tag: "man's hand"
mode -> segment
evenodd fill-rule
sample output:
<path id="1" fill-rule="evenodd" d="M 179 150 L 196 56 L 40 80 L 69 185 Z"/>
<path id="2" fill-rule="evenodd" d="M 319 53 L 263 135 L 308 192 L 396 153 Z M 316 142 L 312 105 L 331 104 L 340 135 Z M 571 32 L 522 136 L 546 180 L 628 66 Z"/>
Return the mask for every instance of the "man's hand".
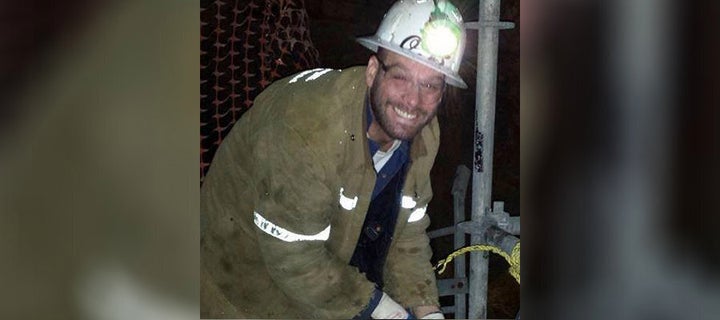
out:
<path id="1" fill-rule="evenodd" d="M 437 306 L 418 306 L 411 309 L 413 313 L 418 319 L 444 319 L 444 316 L 440 310 Z"/>
<path id="2" fill-rule="evenodd" d="M 409 315 L 407 311 L 399 304 L 396 302 L 385 293 L 383 292 L 382 296 L 377 306 L 373 311 L 371 315 L 372 319 L 408 319 Z"/>

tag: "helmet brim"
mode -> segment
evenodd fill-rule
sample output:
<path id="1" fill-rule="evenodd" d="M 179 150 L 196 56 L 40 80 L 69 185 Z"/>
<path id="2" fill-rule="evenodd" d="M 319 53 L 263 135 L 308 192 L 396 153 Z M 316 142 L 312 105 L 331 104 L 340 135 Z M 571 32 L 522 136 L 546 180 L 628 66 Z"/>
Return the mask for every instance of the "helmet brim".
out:
<path id="1" fill-rule="evenodd" d="M 374 52 L 378 52 L 378 46 L 413 60 L 445 75 L 446 77 L 446 83 L 452 86 L 464 89 L 468 87 L 458 73 L 441 67 L 432 61 L 419 56 L 406 49 L 401 48 L 388 42 L 382 40 L 376 36 L 370 36 L 366 37 L 361 37 L 356 39 L 357 42 Z"/>

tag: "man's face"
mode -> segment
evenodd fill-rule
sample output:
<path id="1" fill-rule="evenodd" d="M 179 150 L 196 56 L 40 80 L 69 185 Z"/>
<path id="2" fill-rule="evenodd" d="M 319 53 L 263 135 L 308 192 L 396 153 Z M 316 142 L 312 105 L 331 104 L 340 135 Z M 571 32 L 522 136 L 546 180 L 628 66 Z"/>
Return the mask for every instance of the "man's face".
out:
<path id="1" fill-rule="evenodd" d="M 370 100 L 375 119 L 386 136 L 393 139 L 409 140 L 415 137 L 425 125 L 431 121 L 436 113 L 445 88 L 444 75 L 417 62 L 386 50 L 382 55 L 371 57 L 367 68 L 366 81 L 370 89 Z"/>

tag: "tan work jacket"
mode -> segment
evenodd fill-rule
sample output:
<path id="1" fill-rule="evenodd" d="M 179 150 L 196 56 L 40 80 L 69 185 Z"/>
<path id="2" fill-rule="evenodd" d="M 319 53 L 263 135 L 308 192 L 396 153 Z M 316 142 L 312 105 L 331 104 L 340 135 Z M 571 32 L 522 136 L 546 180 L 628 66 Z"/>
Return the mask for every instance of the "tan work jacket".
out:
<path id="1" fill-rule="evenodd" d="M 310 70 L 276 81 L 257 97 L 253 108 L 240 119 L 220 146 L 201 190 L 201 246 L 202 268 L 201 313 L 202 317 L 301 318 L 326 318 L 347 319 L 357 315 L 368 303 L 375 285 L 349 263 L 357 242 L 375 183 L 375 174 L 366 136 L 365 85 L 365 67 L 355 67 L 343 70 L 319 69 Z M 439 145 L 439 128 L 436 117 L 413 141 L 410 152 L 411 164 L 405 181 L 401 208 L 384 270 L 385 292 L 405 307 L 439 304 L 436 283 L 430 260 L 431 250 L 425 230 L 430 222 L 425 210 L 432 196 L 429 174 Z"/>

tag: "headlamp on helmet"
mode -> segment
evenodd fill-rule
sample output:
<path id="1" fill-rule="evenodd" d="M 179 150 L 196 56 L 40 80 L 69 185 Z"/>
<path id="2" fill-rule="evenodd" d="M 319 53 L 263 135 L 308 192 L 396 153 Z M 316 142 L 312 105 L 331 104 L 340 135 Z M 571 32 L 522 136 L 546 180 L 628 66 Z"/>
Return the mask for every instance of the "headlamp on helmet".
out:
<path id="1" fill-rule="evenodd" d="M 444 58 L 450 56 L 458 49 L 461 37 L 461 30 L 459 26 L 447 16 L 444 10 L 447 6 L 445 1 L 441 1 L 440 4 L 435 4 L 435 7 L 428 20 L 421 31 L 422 37 L 422 48 L 432 55 L 439 58 Z"/>

